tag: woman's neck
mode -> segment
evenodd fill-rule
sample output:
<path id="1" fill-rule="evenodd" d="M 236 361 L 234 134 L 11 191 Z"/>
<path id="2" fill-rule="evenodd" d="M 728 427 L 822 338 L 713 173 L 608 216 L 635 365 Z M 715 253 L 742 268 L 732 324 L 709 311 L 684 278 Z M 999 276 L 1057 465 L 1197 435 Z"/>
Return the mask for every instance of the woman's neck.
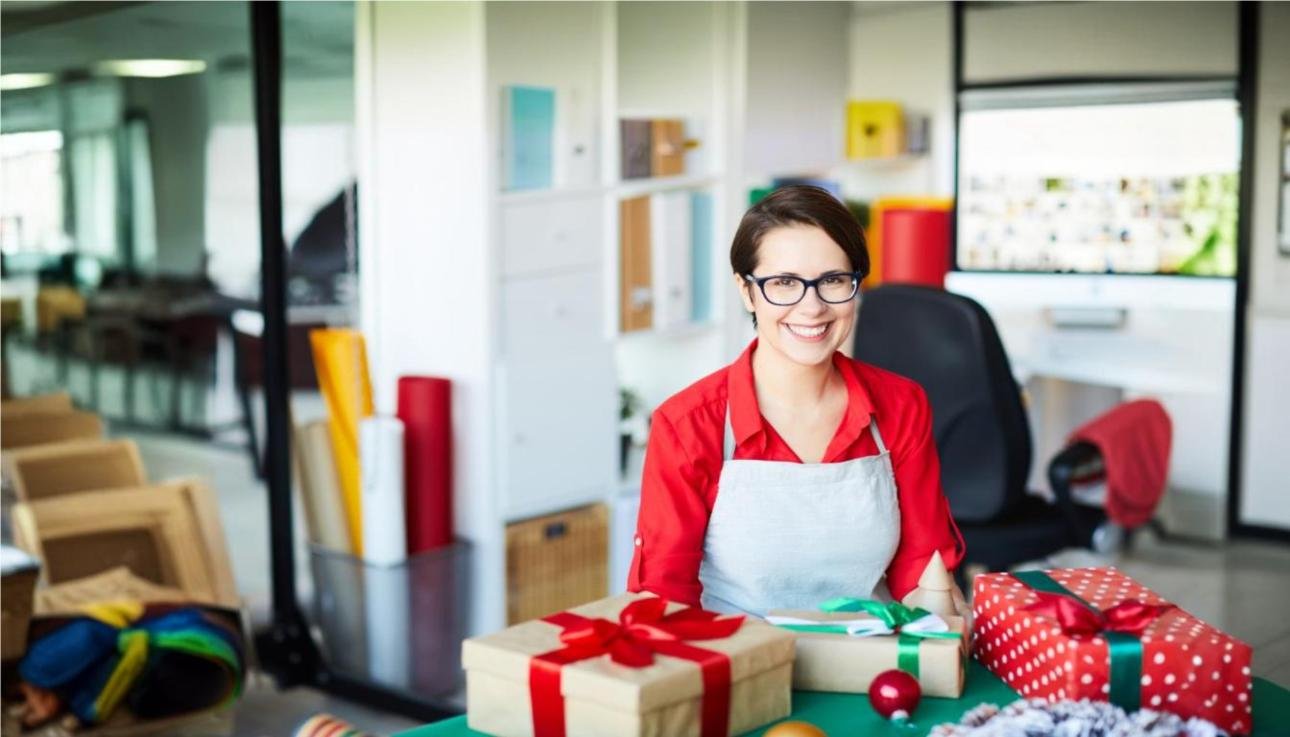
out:
<path id="1" fill-rule="evenodd" d="M 756 393 L 759 404 L 800 409 L 815 407 L 824 401 L 834 381 L 836 372 L 832 360 L 816 365 L 803 365 L 790 360 L 773 349 L 759 344 L 752 357 L 752 363 Z"/>

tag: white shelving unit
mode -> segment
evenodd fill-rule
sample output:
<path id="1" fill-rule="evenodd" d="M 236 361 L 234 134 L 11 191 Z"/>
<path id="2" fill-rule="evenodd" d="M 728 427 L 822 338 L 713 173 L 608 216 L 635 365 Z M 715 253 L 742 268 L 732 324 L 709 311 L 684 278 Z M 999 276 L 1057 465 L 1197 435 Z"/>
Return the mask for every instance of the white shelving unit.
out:
<path id="1" fill-rule="evenodd" d="M 392 412 L 397 376 L 438 374 L 454 380 L 455 529 L 472 543 L 471 633 L 499 629 L 505 621 L 505 524 L 520 519 L 603 500 L 611 505 L 611 579 L 619 586 L 625 545 L 629 554 L 635 498 L 618 465 L 618 386 L 637 387 L 648 407 L 728 361 L 747 339 L 746 324 L 729 284 L 724 253 L 746 203 L 746 137 L 767 141 L 788 131 L 784 114 L 769 128 L 746 106 L 750 89 L 759 105 L 774 106 L 774 99 L 828 101 L 829 112 L 798 116 L 774 160 L 812 166 L 819 141 L 838 128 L 845 95 L 845 31 L 821 44 L 819 30 L 844 28 L 849 9 L 841 4 L 662 2 L 360 3 L 359 7 L 356 88 L 361 190 L 361 327 L 367 336 L 378 412 Z M 632 197 L 676 198 L 698 190 L 711 196 L 711 314 L 702 324 L 679 318 L 645 334 L 618 334 L 619 201 Z M 551 189 L 503 191 L 503 88 L 514 84 L 554 89 L 557 99 Z M 701 139 L 680 176 L 622 181 L 619 170 L 619 118 L 643 113 L 692 122 L 686 136 Z M 783 58 L 748 52 L 783 31 L 789 40 L 774 45 Z M 789 62 L 802 65 L 803 74 L 764 74 Z M 683 281 L 687 272 L 664 261 L 661 273 Z"/>

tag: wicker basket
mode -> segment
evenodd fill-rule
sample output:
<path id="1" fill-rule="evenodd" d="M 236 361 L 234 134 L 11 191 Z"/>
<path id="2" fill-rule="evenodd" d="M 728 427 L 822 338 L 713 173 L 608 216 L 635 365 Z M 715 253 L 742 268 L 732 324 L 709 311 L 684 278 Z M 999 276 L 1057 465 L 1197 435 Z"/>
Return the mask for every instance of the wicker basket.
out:
<path id="1" fill-rule="evenodd" d="M 607 596 L 608 580 L 608 511 L 604 504 L 595 505 L 514 523 L 506 529 L 508 623 L 512 624 L 538 618 Z"/>

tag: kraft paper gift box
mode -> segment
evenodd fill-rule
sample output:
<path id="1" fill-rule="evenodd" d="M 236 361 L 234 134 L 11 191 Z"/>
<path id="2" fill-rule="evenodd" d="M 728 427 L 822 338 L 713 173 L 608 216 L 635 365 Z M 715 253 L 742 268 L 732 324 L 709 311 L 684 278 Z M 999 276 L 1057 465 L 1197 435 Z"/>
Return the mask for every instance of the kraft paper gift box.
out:
<path id="1" fill-rule="evenodd" d="M 961 696 L 964 687 L 965 623 L 962 617 L 937 615 L 898 604 L 852 599 L 839 599 L 823 603 L 823 608 L 835 611 L 775 610 L 768 613 L 767 621 L 792 631 L 796 638 L 796 653 L 793 676 L 793 688 L 803 690 L 854 693 L 866 693 L 873 679 L 882 672 L 898 668 L 914 674 L 925 696 L 953 698 Z M 864 610 L 883 610 L 881 618 Z"/>
<path id="2" fill-rule="evenodd" d="M 981 574 L 974 579 L 974 656 L 1025 698 L 1110 700 L 1130 712 L 1140 708 L 1169 711 L 1185 718 L 1201 717 L 1236 735 L 1252 730 L 1251 647 L 1188 613 L 1112 567 Z"/>
<path id="3" fill-rule="evenodd" d="M 464 642 L 462 658 L 467 680 L 467 719 L 469 728 L 501 737 L 555 736 L 600 737 L 607 735 L 668 735 L 672 737 L 713 737 L 742 733 L 788 715 L 791 709 L 791 677 L 794 643 L 791 633 L 756 620 L 715 615 L 645 594 L 621 594 Z"/>

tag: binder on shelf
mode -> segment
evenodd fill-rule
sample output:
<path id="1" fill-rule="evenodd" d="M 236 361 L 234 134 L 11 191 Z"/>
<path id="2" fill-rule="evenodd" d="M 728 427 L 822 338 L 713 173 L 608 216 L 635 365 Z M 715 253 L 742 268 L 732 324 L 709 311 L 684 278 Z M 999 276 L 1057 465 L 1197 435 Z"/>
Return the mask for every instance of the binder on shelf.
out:
<path id="1" fill-rule="evenodd" d="M 652 176 L 677 176 L 685 173 L 685 160 L 686 146 L 683 121 L 678 119 L 656 119 L 651 122 L 651 135 L 650 172 Z"/>
<path id="2" fill-rule="evenodd" d="M 625 332 L 648 329 L 653 326 L 653 305 L 654 299 L 652 277 L 650 196 L 642 196 L 620 201 L 620 331 Z"/>
<path id="3" fill-rule="evenodd" d="M 553 154 L 556 119 L 556 91 L 550 88 L 514 85 L 503 88 L 503 181 L 505 190 L 525 190 L 553 187 Z"/>
<path id="4" fill-rule="evenodd" d="M 620 122 L 621 178 L 625 180 L 630 179 L 647 178 L 651 176 L 652 158 L 652 121 L 639 119 L 624 119 Z"/>
<path id="5" fill-rule="evenodd" d="M 692 226 L 691 193 L 687 191 L 674 191 L 654 194 L 650 201 L 652 268 L 653 292 L 655 296 L 653 322 L 654 327 L 662 329 L 684 325 L 690 321 L 692 309 L 692 265 L 691 232 Z"/>
<path id="6" fill-rule="evenodd" d="M 712 304 L 713 254 L 712 250 L 713 228 L 713 196 L 707 192 L 692 192 L 691 197 L 691 227 L 692 269 L 691 273 L 692 293 L 691 320 L 697 323 L 705 322 L 712 317 Z"/>

